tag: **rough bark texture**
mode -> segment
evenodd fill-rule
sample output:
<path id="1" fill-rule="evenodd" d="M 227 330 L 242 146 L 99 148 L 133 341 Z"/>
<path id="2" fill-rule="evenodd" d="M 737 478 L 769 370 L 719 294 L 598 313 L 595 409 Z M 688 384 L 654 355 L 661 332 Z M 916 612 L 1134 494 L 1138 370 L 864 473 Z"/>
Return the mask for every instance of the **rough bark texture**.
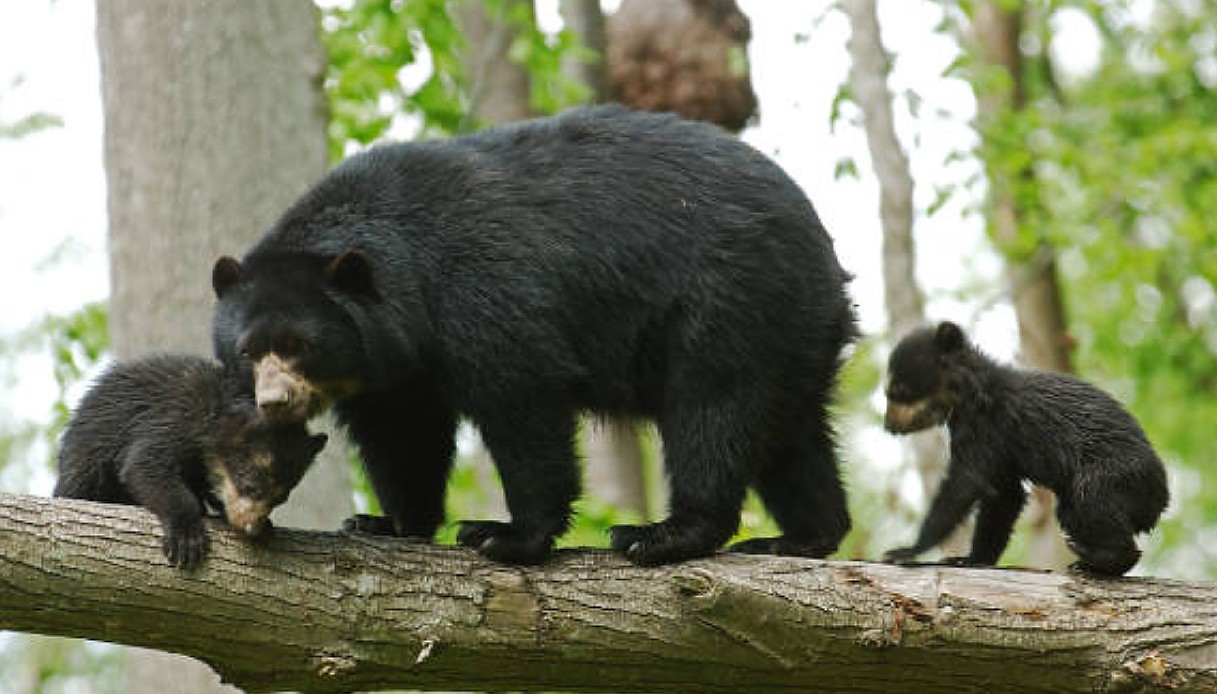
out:
<path id="1" fill-rule="evenodd" d="M 0 494 L 0 628 L 84 637 L 167 649 L 204 659 L 229 680 L 250 691 L 332 692 L 394 688 L 694 692 L 805 691 L 829 684 L 861 692 L 984 691 L 988 692 L 1213 691 L 1217 684 L 1217 585 L 1146 579 L 1100 581 L 1061 574 L 729 556 L 657 568 L 637 568 L 603 551 L 565 551 L 543 567 L 524 569 L 491 564 L 465 549 L 410 544 L 402 540 L 278 529 L 262 545 L 250 545 L 212 524 L 213 554 L 199 570 L 184 575 L 167 566 L 160 554 L 157 522 L 143 509 Z"/>
<path id="2" fill-rule="evenodd" d="M 1055 249 L 1045 241 L 1029 259 L 1006 256 L 1007 279 L 1019 329 L 1019 358 L 1022 363 L 1033 368 L 1069 373 L 1073 372 L 1063 301 L 1057 274 Z M 972 39 L 981 63 L 1005 71 L 1008 76 L 1008 89 L 977 89 L 978 117 L 982 139 L 1003 113 L 1023 109 L 1027 100 L 1022 58 L 1019 46 L 1023 17 L 1021 6 L 1010 10 L 1008 3 L 984 0 L 976 4 L 973 17 Z M 1071 559 L 1054 516 L 1055 498 L 1048 490 L 1038 487 L 1033 490 L 1027 524 L 1033 533 L 1027 556 L 1034 565 L 1050 568 L 1063 568 Z M 1024 213 L 1015 194 L 1013 180 L 1027 180 L 1033 175 L 1030 169 L 1019 171 L 995 171 L 991 165 L 988 169 L 990 189 L 990 230 L 999 247 L 1010 247 L 1018 239 Z"/>
<path id="3" fill-rule="evenodd" d="M 327 168 L 326 107 L 321 89 L 325 57 L 319 41 L 316 8 L 297 0 L 168 2 L 163 0 L 98 0 L 98 33 L 105 118 L 105 159 L 108 187 L 111 346 L 119 358 L 157 349 L 211 354 L 210 326 L 213 302 L 209 270 L 218 255 L 239 253 Z M 279 522 L 333 528 L 353 507 L 342 442 L 336 437 L 287 505 L 273 516 Z M 134 654 L 127 659 L 130 691 L 166 694 L 216 691 L 217 676 L 196 664 Z"/>
<path id="4" fill-rule="evenodd" d="M 211 0 L 185 3 L 144 0 L 98 0 L 98 30 L 105 115 L 105 156 L 108 186 L 112 348 L 122 357 L 152 348 L 210 352 L 211 264 L 221 253 L 239 252 L 327 167 L 325 103 L 319 88 L 324 66 L 313 6 L 291 0 L 249 3 L 242 0 Z"/>
<path id="5" fill-rule="evenodd" d="M 882 40 L 875 0 L 846 0 L 840 4 L 850 21 L 851 33 L 848 45 L 851 60 L 850 85 L 855 99 L 863 115 L 868 147 L 880 191 L 880 218 L 882 230 L 882 268 L 889 335 L 894 342 L 926 322 L 924 298 L 915 273 L 913 183 L 908 159 L 896 133 L 890 92 L 887 85 L 890 65 Z M 929 499 L 935 493 L 945 473 L 947 449 L 943 430 L 937 428 L 904 437 L 921 480 L 924 495 Z M 959 527 L 942 545 L 943 552 L 951 556 L 966 555 L 970 536 L 970 524 Z"/>

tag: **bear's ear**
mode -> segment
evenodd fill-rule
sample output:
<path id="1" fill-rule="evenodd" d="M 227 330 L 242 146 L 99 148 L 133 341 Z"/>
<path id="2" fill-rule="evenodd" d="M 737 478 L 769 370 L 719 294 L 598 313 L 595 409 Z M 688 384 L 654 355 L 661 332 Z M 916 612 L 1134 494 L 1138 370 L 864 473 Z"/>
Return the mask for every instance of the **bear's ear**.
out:
<path id="1" fill-rule="evenodd" d="M 945 321 L 939 324 L 935 332 L 934 342 L 941 352 L 946 353 L 952 353 L 961 350 L 964 346 L 966 340 L 962 330 L 959 326 L 952 322 Z"/>
<path id="2" fill-rule="evenodd" d="M 212 276 L 212 285 L 217 298 L 221 298 L 241 280 L 243 271 L 239 261 L 230 256 L 223 256 L 218 259 L 213 267 Z"/>
<path id="3" fill-rule="evenodd" d="M 324 274 L 326 280 L 338 289 L 351 294 L 377 299 L 378 295 L 373 280 L 373 273 L 370 260 L 361 252 L 357 250 L 347 250 L 336 257 L 325 267 Z"/>

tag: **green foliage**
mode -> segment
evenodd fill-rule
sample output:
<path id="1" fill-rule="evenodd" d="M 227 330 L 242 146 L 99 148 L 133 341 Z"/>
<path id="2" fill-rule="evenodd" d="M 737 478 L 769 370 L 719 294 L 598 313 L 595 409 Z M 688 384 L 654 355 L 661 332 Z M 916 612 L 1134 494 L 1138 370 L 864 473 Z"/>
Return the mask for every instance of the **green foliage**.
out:
<path id="1" fill-rule="evenodd" d="M 592 95 L 588 87 L 565 76 L 561 69 L 561 63 L 568 54 L 581 61 L 589 62 L 599 59 L 596 54 L 582 45 L 572 31 L 564 30 L 555 35 L 548 35 L 537 27 L 531 2 L 507 2 L 503 0 L 482 0 L 488 16 L 501 18 L 516 30 L 518 36 L 508 50 L 509 58 L 526 69 L 529 74 L 531 108 L 541 114 L 554 113 L 567 107 L 588 101 Z"/>
<path id="2" fill-rule="evenodd" d="M 1217 138 L 1211 126 L 1217 116 L 1217 40 L 1211 19 L 1217 15 L 1215 0 L 1162 0 L 1149 7 L 1148 19 L 1131 0 L 1027 0 L 1003 5 L 1024 12 L 1022 108 L 1004 110 L 978 123 L 984 144 L 976 154 L 984 163 L 989 189 L 1011 195 L 1019 212 L 1019 234 L 998 244 L 1008 259 L 1027 260 L 1045 244 L 1056 249 L 1078 373 L 1115 393 L 1138 416 L 1153 443 L 1185 485 L 1173 484 L 1177 504 L 1156 538 L 1160 561 L 1188 564 L 1171 556 L 1196 556 L 1186 545 L 1186 530 L 1217 524 L 1217 470 L 1208 463 L 1217 457 L 1217 442 L 1204 425 L 1217 419 L 1217 226 Z M 1055 40 L 1053 18 L 1066 9 L 1091 19 L 1103 46 L 1094 74 L 1058 76 L 1049 50 Z M 1011 99 L 1012 79 L 1002 69 L 982 68 L 966 53 L 950 71 L 971 81 L 980 98 Z M 972 3 L 944 0 L 944 30 L 956 32 L 973 10 Z M 1217 575 L 1217 564 L 1190 563 L 1191 575 Z"/>
<path id="3" fill-rule="evenodd" d="M 38 441 L 45 442 L 53 452 L 59 435 L 67 421 L 69 410 L 67 403 L 69 389 L 86 375 L 103 357 L 108 344 L 106 304 L 100 302 L 87 305 L 72 313 L 62 316 L 49 316 L 16 334 L 0 341 L 0 361 L 7 371 L 16 368 L 22 358 L 38 353 L 50 355 L 57 390 L 51 423 L 47 426 L 32 422 L 24 422 L 0 419 L 0 470 L 13 461 L 26 459 Z M 3 384 L 11 388 L 12 382 Z"/>
<path id="4" fill-rule="evenodd" d="M 445 0 L 356 0 L 345 7 L 329 7 L 322 17 L 323 39 L 329 58 L 324 84 L 331 110 L 330 135 L 331 159 L 340 159 L 349 142 L 367 144 L 382 137 L 398 116 L 411 115 L 421 119 L 423 134 L 455 133 L 463 124 L 468 100 L 462 90 L 465 80 L 458 52 L 463 40 L 450 11 L 452 3 Z M 417 89 L 406 89 L 401 72 L 426 58 L 430 64 L 430 73 Z"/>
<path id="5" fill-rule="evenodd" d="M 422 136 L 449 135 L 479 127 L 468 118 L 470 81 L 460 57 L 466 44 L 453 15 L 456 4 L 448 0 L 355 0 L 348 5 L 325 8 L 322 21 L 323 39 L 329 59 L 324 83 L 331 111 L 329 131 L 331 160 L 339 160 L 351 144 L 366 145 L 383 137 L 396 120 L 404 116 L 418 118 Z M 559 66 L 568 54 L 586 62 L 599 59 L 566 30 L 552 36 L 538 30 L 530 3 L 509 3 L 502 0 L 465 0 L 483 2 L 487 15 L 501 19 L 516 29 L 519 36 L 509 48 L 509 58 L 525 67 L 530 75 L 532 109 L 547 114 L 590 98 L 587 88 L 563 75 Z M 426 75 L 415 88 L 404 76 L 407 68 Z"/>
<path id="6" fill-rule="evenodd" d="M 1099 23 L 1106 42 L 1098 71 L 1069 89 L 1066 107 L 1054 110 L 1044 156 L 1050 164 L 1037 169 L 1050 224 L 1044 230 L 1057 245 L 1075 253 L 1065 265 L 1072 330 L 1078 339 L 1077 362 L 1081 372 L 1107 383 L 1136 412 L 1159 451 L 1206 480 L 1164 529 L 1167 542 L 1184 535 L 1182 528 L 1217 524 L 1217 443 L 1207 426 L 1217 419 L 1217 305 L 1214 290 L 1217 265 L 1217 136 L 1212 125 L 1217 119 L 1217 55 L 1213 25 L 1217 2 L 1158 2 L 1147 26 L 1127 22 L 1115 8 L 1080 2 Z"/>
<path id="7" fill-rule="evenodd" d="M 36 331 L 42 335 L 53 358 L 54 375 L 58 391 L 54 406 L 55 416 L 49 435 L 57 436 L 67 422 L 69 409 L 66 401 L 68 390 L 100 363 L 109 346 L 108 329 L 108 305 L 104 302 L 93 302 L 66 316 L 51 316 L 44 319 Z"/>
<path id="8" fill-rule="evenodd" d="M 0 140 L 11 139 L 19 139 L 28 135 L 44 130 L 63 126 L 62 117 L 44 112 L 35 112 L 23 116 L 12 122 L 0 121 Z M 9 81 L 3 91 L 12 91 L 20 87 L 24 82 L 24 77 L 18 76 Z"/>
<path id="9" fill-rule="evenodd" d="M 36 113 L 24 117 L 12 123 L 0 123 L 0 139 L 17 139 L 42 130 L 63 126 L 63 120 L 57 116 L 44 113 Z"/>
<path id="10" fill-rule="evenodd" d="M 0 633 L 0 672 L 4 673 L 0 691 L 25 692 L 37 692 L 41 694 L 70 694 L 74 692 L 91 692 L 95 694 L 121 693 L 125 690 L 124 668 L 120 649 L 108 644 L 24 634 L 14 635 Z"/>

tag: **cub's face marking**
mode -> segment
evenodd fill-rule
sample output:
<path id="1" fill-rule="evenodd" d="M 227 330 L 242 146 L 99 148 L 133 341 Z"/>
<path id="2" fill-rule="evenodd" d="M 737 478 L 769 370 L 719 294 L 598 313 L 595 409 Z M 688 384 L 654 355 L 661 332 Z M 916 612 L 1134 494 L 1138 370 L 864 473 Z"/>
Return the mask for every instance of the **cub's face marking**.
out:
<path id="1" fill-rule="evenodd" d="M 241 443 L 251 448 L 247 451 L 209 456 L 207 465 L 212 485 L 220 497 L 228 524 L 248 536 L 258 536 L 270 526 L 269 516 L 273 509 L 285 502 L 293 488 L 297 485 L 327 441 L 326 434 L 308 435 L 302 424 L 298 424 L 299 432 L 286 432 L 256 427 L 247 432 Z"/>

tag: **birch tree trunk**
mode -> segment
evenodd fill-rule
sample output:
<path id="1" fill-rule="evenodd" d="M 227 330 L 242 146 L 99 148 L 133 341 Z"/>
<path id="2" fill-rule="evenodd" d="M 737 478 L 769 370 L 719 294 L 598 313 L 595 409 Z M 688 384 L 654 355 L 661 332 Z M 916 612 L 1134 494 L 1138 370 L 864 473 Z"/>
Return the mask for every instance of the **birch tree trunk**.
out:
<path id="1" fill-rule="evenodd" d="M 1047 240 L 1040 240 L 1031 255 L 1023 257 L 1005 253 L 1007 279 L 1019 329 L 1019 360 L 1030 367 L 1067 373 L 1072 372 L 1063 302 L 1057 274 L 1055 250 Z M 982 0 L 975 5 L 972 27 L 972 42 L 982 65 L 1002 70 L 1008 75 L 1008 89 L 994 88 L 990 79 L 974 83 L 978 104 L 979 131 L 982 138 L 988 137 L 1004 115 L 1025 108 L 1027 98 L 1019 43 L 1023 20 L 1022 3 L 1004 3 L 991 0 Z M 990 190 L 989 213 L 990 232 L 1000 248 L 1018 247 L 1024 215 L 1016 189 L 1024 189 L 1033 175 L 1032 170 L 1006 171 L 989 162 L 986 167 Z M 1055 499 L 1048 490 L 1036 486 L 1026 515 L 1032 538 L 1028 551 L 1031 562 L 1037 566 L 1060 569 L 1072 560 L 1054 516 Z M 980 82 L 991 85 L 982 89 Z"/>
<path id="2" fill-rule="evenodd" d="M 726 692 L 844 690 L 859 692 L 1212 692 L 1217 686 L 1217 584 L 1131 578 L 1108 580 L 1011 570 L 922 567 L 732 555 L 655 568 L 636 567 L 604 551 L 564 551 L 540 568 L 493 565 L 468 549 L 415 544 L 393 538 L 276 529 L 265 541 L 252 545 L 216 523 L 209 527 L 214 551 L 198 570 L 177 572 L 161 557 L 156 519 L 141 508 L 0 494 L 0 629 L 87 637 L 179 651 L 202 659 L 247 691 L 343 692 L 387 689 Z"/>
<path id="3" fill-rule="evenodd" d="M 863 116 L 868 146 L 880 193 L 880 217 L 882 229 L 882 267 L 889 338 L 894 342 L 926 322 L 924 298 L 915 273 L 913 184 L 909 162 L 895 130 L 891 95 L 887 85 L 890 65 L 882 40 L 875 0 L 844 0 L 840 5 L 850 20 L 851 32 L 848 47 L 851 59 L 850 85 Z M 928 499 L 934 495 L 946 471 L 947 447 L 942 429 L 935 428 L 903 437 L 921 479 L 923 495 Z M 951 556 L 967 555 L 970 537 L 970 524 L 956 529 L 942 545 L 943 552 Z"/>
<path id="4" fill-rule="evenodd" d="M 577 36 L 580 45 L 595 56 L 584 56 L 568 54 L 563 55 L 561 68 L 564 77 L 585 86 L 590 94 L 590 101 L 594 103 L 605 102 L 611 99 L 606 62 L 607 39 L 605 18 L 599 0 L 559 0 L 559 9 L 565 29 Z"/>
<path id="5" fill-rule="evenodd" d="M 470 85 L 470 106 L 468 115 L 476 124 L 495 125 L 531 117 L 529 75 L 524 67 L 511 59 L 509 53 L 512 44 L 519 36 L 519 27 L 514 25 L 510 19 L 518 7 L 525 7 L 528 13 L 533 13 L 531 0 L 505 0 L 495 5 L 498 9 L 495 15 L 488 14 L 488 5 L 482 0 L 461 0 L 454 15 L 465 39 L 464 62 Z"/>
<path id="6" fill-rule="evenodd" d="M 325 61 L 318 34 L 318 18 L 313 4 L 288 0 L 257 2 L 222 0 L 175 2 L 148 0 L 98 0 L 98 33 L 105 118 L 105 162 L 108 186 L 111 344 L 119 359 L 156 349 L 211 354 L 211 264 L 218 255 L 239 253 L 327 168 L 326 107 L 320 87 Z M 351 511 L 351 490 L 341 439 L 335 439 L 275 520 L 298 525 L 333 527 Z M 200 664 L 157 654 L 134 654 L 128 659 L 130 692 L 207 692 L 217 690 L 218 677 Z"/>

